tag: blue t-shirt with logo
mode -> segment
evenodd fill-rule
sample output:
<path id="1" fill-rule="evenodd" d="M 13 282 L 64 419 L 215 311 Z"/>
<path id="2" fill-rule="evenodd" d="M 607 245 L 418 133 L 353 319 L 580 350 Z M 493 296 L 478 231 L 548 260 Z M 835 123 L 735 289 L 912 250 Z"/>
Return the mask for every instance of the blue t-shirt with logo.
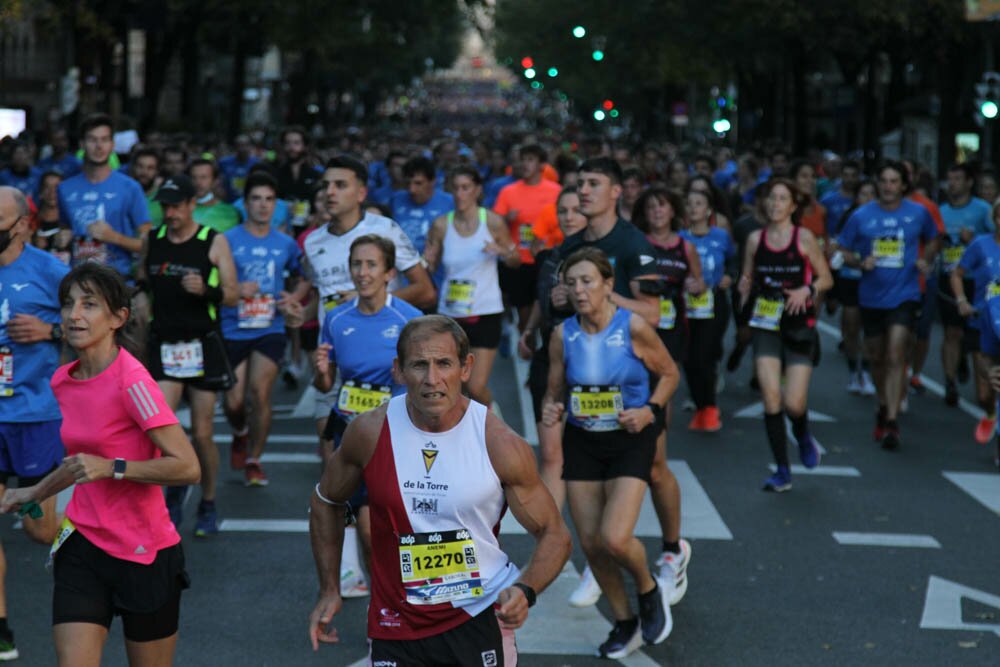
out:
<path id="1" fill-rule="evenodd" d="M 27 244 L 17 259 L 5 266 L 0 266 L 0 357 L 3 367 L 0 373 L 0 423 L 18 423 L 48 421 L 62 418 L 49 383 L 59 364 L 60 346 L 56 341 L 46 341 L 24 344 L 11 341 L 6 324 L 17 314 L 32 315 L 48 323 L 59 323 L 61 319 L 58 286 L 70 269 L 52 255 Z"/>
<path id="2" fill-rule="evenodd" d="M 277 310 L 276 303 L 283 288 L 285 275 L 301 273 L 301 251 L 294 239 L 273 229 L 264 237 L 253 236 L 242 223 L 224 233 L 232 252 L 239 282 L 254 281 L 258 283 L 258 295 L 249 299 L 242 299 L 238 307 L 223 307 L 220 312 L 223 338 L 235 340 L 249 340 L 272 334 L 284 334 L 284 316 Z"/>
<path id="3" fill-rule="evenodd" d="M 39 189 L 42 171 L 32 166 L 25 174 L 18 174 L 14 172 L 9 168 L 0 171 L 0 185 L 13 187 L 21 192 L 26 196 L 36 197 Z"/>
<path id="4" fill-rule="evenodd" d="M 422 205 L 417 205 L 413 200 L 408 191 L 401 191 L 394 194 L 391 200 L 392 216 L 411 240 L 419 253 L 423 253 L 428 233 L 431 225 L 436 218 L 454 210 L 454 201 L 452 195 L 436 189 L 431 198 Z"/>
<path id="5" fill-rule="evenodd" d="M 971 279 L 974 283 L 974 289 L 972 297 L 972 305 L 978 310 L 982 311 L 986 301 L 1000 295 L 1000 246 L 992 235 L 982 235 L 973 240 L 965 251 L 957 265 L 963 269 L 965 279 Z"/>
<path id="6" fill-rule="evenodd" d="M 843 216 L 850 208 L 853 204 L 853 199 L 843 194 L 839 188 L 828 193 L 821 198 L 820 202 L 827 210 L 827 234 L 834 237 L 838 232 Z"/>
<path id="7" fill-rule="evenodd" d="M 736 249 L 730 234 L 723 229 L 716 227 L 710 227 L 708 233 L 702 236 L 695 235 L 688 230 L 681 231 L 680 235 L 692 243 L 697 251 L 701 262 L 702 273 L 706 286 L 713 288 L 717 286 L 725 274 L 726 261 L 735 255 Z"/>
<path id="8" fill-rule="evenodd" d="M 948 273 L 954 269 L 963 255 L 965 248 L 960 235 L 963 229 L 971 230 L 975 236 L 993 233 L 993 225 L 990 219 L 990 204 L 979 198 L 973 197 L 964 206 L 955 208 L 949 203 L 945 203 L 940 206 L 940 211 L 947 236 L 943 240 L 941 269 L 944 273 Z"/>
<path id="9" fill-rule="evenodd" d="M 73 246 L 73 262 L 75 266 L 83 261 L 92 260 L 107 264 L 126 277 L 132 272 L 133 253 L 117 245 L 101 243 L 89 237 L 88 225 L 103 218 L 116 232 L 130 238 L 136 237 L 140 226 L 150 221 L 146 197 L 138 182 L 120 173 L 112 171 L 106 179 L 97 183 L 91 183 L 83 173 L 65 180 L 58 187 L 58 198 L 61 224 L 72 228 L 74 237 Z"/>
<path id="10" fill-rule="evenodd" d="M 243 197 L 245 182 L 251 168 L 260 161 L 256 156 L 250 156 L 245 163 L 240 161 L 235 154 L 220 159 L 218 163 L 219 169 L 226 192 L 226 201 L 230 203 Z"/>
<path id="11" fill-rule="evenodd" d="M 907 301 L 921 301 L 919 271 L 916 265 L 921 242 L 927 242 L 937 237 L 937 229 L 926 207 L 905 198 L 895 210 L 886 210 L 875 200 L 857 209 L 847 221 L 838 239 L 839 245 L 857 253 L 863 259 L 873 254 L 877 259 L 874 270 L 863 272 L 859 285 L 859 305 L 866 308 L 892 309 Z"/>

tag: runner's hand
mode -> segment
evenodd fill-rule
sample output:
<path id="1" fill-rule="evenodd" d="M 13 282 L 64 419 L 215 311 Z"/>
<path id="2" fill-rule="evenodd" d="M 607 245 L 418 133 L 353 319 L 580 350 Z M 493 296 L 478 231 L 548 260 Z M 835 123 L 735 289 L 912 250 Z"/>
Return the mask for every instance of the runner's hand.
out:
<path id="1" fill-rule="evenodd" d="M 239 282 L 239 294 L 241 298 L 249 298 L 255 296 L 259 290 L 259 284 L 255 281 Z"/>
<path id="2" fill-rule="evenodd" d="M 98 220 L 88 225 L 87 230 L 88 235 L 98 241 L 105 242 L 111 241 L 115 232 L 114 230 L 106 221 Z"/>
<path id="3" fill-rule="evenodd" d="M 324 375 L 330 372 L 329 354 L 332 349 L 331 345 L 327 343 L 321 343 L 315 351 L 315 365 L 317 375 Z"/>
<path id="4" fill-rule="evenodd" d="M 529 331 L 525 330 L 521 335 L 518 342 L 518 356 L 524 360 L 528 360 L 532 357 L 534 349 L 535 335 L 534 331 Z"/>
<path id="5" fill-rule="evenodd" d="M 287 327 L 293 329 L 300 328 L 304 322 L 304 313 L 305 307 L 299 302 L 291 298 L 290 293 L 283 291 L 279 293 L 279 298 L 276 303 L 278 310 L 285 316 L 285 323 Z"/>
<path id="6" fill-rule="evenodd" d="M 9 513 L 17 511 L 25 504 L 33 500 L 32 495 L 34 488 L 34 487 L 15 488 L 8 488 L 5 492 L 0 500 L 0 513 Z"/>
<path id="7" fill-rule="evenodd" d="M 558 284 L 553 286 L 550 292 L 550 297 L 553 305 L 559 308 L 563 308 L 567 306 L 569 302 L 569 291 L 567 286 L 563 284 Z"/>
<path id="8" fill-rule="evenodd" d="M 795 289 L 785 289 L 784 293 L 786 297 L 786 311 L 790 314 L 794 315 L 805 311 L 811 296 L 811 291 L 808 286 L 803 286 Z"/>
<path id="9" fill-rule="evenodd" d="M 866 257 L 864 257 L 860 263 L 860 268 L 864 271 L 872 271 L 876 266 L 876 259 L 873 254 Z"/>
<path id="10" fill-rule="evenodd" d="M 719 282 L 718 287 L 723 290 L 726 290 L 730 288 L 732 284 L 732 280 L 731 276 L 727 275 L 723 275 Z"/>
<path id="11" fill-rule="evenodd" d="M 635 434 L 641 431 L 647 426 L 655 421 L 655 417 L 648 406 L 639 407 L 625 410 L 619 413 L 618 420 L 628 433 Z"/>
<path id="12" fill-rule="evenodd" d="M 310 640 L 314 651 L 318 651 L 320 642 L 327 643 L 335 643 L 339 642 L 338 630 L 330 625 L 333 618 L 340 610 L 342 606 L 342 600 L 339 593 L 331 593 L 321 597 L 310 615 L 309 626 Z"/>
<path id="13" fill-rule="evenodd" d="M 527 599 L 523 591 L 519 588 L 511 586 L 500 592 L 497 599 L 499 607 L 495 612 L 498 619 L 504 629 L 519 629 L 527 619 L 529 611 Z"/>
<path id="14" fill-rule="evenodd" d="M 562 402 L 548 402 L 544 404 L 543 409 L 542 422 L 544 426 L 551 427 L 557 425 L 561 420 L 565 407 Z"/>
<path id="15" fill-rule="evenodd" d="M 181 281 L 181 287 L 187 292 L 199 296 L 203 296 L 206 291 L 206 285 L 200 273 L 194 272 L 183 274 Z"/>
<path id="16" fill-rule="evenodd" d="M 969 317 L 975 313 L 975 310 L 971 304 L 967 301 L 962 301 L 957 304 L 957 308 L 959 313 L 962 317 Z"/>
<path id="17" fill-rule="evenodd" d="M 72 475 L 76 483 L 84 483 L 96 481 L 112 477 L 113 473 L 111 461 L 105 458 L 82 453 L 63 458 L 63 463 Z"/>
<path id="18" fill-rule="evenodd" d="M 1000 366 L 992 366 L 989 370 L 988 376 L 990 384 L 992 388 L 996 392 L 1000 392 Z"/>
<path id="19" fill-rule="evenodd" d="M 17 313 L 6 323 L 7 331 L 11 340 L 16 343 L 25 344 L 51 340 L 52 324 L 44 322 L 36 316 L 23 313 Z"/>

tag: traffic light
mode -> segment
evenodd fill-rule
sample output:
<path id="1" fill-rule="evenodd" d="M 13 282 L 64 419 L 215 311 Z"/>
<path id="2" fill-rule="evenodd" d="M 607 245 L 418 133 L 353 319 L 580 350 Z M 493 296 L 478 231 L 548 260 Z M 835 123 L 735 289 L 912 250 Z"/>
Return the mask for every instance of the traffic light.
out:
<path id="1" fill-rule="evenodd" d="M 584 26 L 578 25 L 573 28 L 572 33 L 575 38 L 580 39 L 586 35 L 586 30 Z"/>
<path id="2" fill-rule="evenodd" d="M 532 79 L 536 76 L 536 72 L 533 68 L 529 67 L 529 68 L 525 69 L 524 74 L 525 78 Z"/>
<path id="3" fill-rule="evenodd" d="M 605 49 L 607 40 L 605 36 L 601 35 L 596 37 L 592 40 L 592 58 L 595 62 L 599 62 L 603 60 L 605 56 Z"/>
<path id="4" fill-rule="evenodd" d="M 557 68 L 555 67 L 550 67 L 547 72 L 547 73 L 549 77 L 554 78 L 558 76 L 559 72 Z"/>
<path id="5" fill-rule="evenodd" d="M 599 49 L 595 49 L 592 53 L 592 59 L 598 62 L 604 60 L 604 52 Z"/>
<path id="6" fill-rule="evenodd" d="M 601 109 L 596 109 L 593 114 L 594 119 L 600 122 L 601 121 L 605 120 L 606 116 L 605 111 Z"/>
<path id="7" fill-rule="evenodd" d="M 735 113 L 736 108 L 735 99 L 735 89 L 731 84 L 726 91 L 714 85 L 710 90 L 710 106 L 712 110 L 712 128 L 718 135 L 723 135 L 729 132 L 732 128 L 731 116 Z"/>
<path id="8" fill-rule="evenodd" d="M 992 71 L 983 72 L 982 81 L 974 85 L 977 94 L 976 105 L 978 113 L 977 117 L 977 121 L 981 123 L 983 119 L 991 120 L 997 117 L 1000 112 L 1000 74 Z"/>
<path id="9" fill-rule="evenodd" d="M 614 107 L 614 102 L 609 99 L 605 99 L 602 104 L 602 108 L 606 111 L 611 111 Z"/>
<path id="10" fill-rule="evenodd" d="M 530 69 L 534 66 L 533 59 L 527 56 L 521 59 L 521 63 L 522 67 L 526 69 Z"/>

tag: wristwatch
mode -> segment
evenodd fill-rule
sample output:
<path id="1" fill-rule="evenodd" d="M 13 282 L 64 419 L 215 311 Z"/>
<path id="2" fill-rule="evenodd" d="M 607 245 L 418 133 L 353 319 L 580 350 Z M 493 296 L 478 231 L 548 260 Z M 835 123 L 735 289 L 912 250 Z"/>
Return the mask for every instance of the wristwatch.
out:
<path id="1" fill-rule="evenodd" d="M 63 337 L 63 332 L 60 323 L 53 323 L 51 331 L 50 338 L 53 341 L 61 341 Z"/>
<path id="2" fill-rule="evenodd" d="M 652 402 L 647 402 L 645 406 L 649 407 L 653 414 L 655 420 L 659 420 L 662 418 L 665 410 L 664 406 L 659 405 Z"/>
<path id="3" fill-rule="evenodd" d="M 125 472 L 127 463 L 125 459 L 119 458 L 115 458 L 113 466 L 113 478 L 116 480 L 120 480 L 124 479 Z"/>
<path id="4" fill-rule="evenodd" d="M 537 594 L 533 588 L 521 582 L 515 582 L 512 586 L 520 589 L 525 595 L 529 608 L 535 605 L 537 598 Z"/>

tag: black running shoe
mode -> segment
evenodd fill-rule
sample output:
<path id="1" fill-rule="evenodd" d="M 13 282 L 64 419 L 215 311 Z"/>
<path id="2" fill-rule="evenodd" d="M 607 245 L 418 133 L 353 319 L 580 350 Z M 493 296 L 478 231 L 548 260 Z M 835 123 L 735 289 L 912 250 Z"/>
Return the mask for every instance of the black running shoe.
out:
<path id="1" fill-rule="evenodd" d="M 610 632 L 607 640 L 599 646 L 598 653 L 599 657 L 614 659 L 624 658 L 639 648 L 643 641 L 642 634 L 639 627 L 639 622 L 636 617 L 627 621 L 616 621 Z"/>

